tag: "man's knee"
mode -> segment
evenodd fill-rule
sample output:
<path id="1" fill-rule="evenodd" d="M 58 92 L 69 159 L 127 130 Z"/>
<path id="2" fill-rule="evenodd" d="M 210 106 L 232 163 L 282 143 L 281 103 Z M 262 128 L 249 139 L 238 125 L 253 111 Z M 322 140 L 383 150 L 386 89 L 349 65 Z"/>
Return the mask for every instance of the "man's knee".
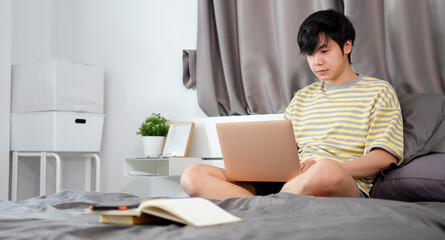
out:
<path id="1" fill-rule="evenodd" d="M 317 162 L 318 165 L 314 174 L 313 179 L 316 184 L 320 185 L 327 195 L 331 194 L 337 191 L 337 189 L 342 183 L 347 175 L 344 169 L 338 163 L 333 160 L 329 159 L 322 159 Z"/>
<path id="2" fill-rule="evenodd" d="M 180 184 L 184 191 L 190 196 L 198 196 L 199 194 L 199 190 L 202 189 L 202 184 L 205 184 L 208 178 L 213 176 L 215 174 L 214 171 L 213 167 L 208 165 L 202 164 L 195 164 L 186 168 L 182 174 L 180 180 Z"/>
<path id="3" fill-rule="evenodd" d="M 313 196 L 329 196 L 334 195 L 338 191 L 337 187 L 338 188 L 344 180 L 345 176 L 344 172 L 340 165 L 333 160 L 329 159 L 321 159 L 308 170 L 302 177 L 302 181 L 286 183 L 284 187 L 283 186 L 283 191 L 290 192 L 297 192 L 301 194 Z"/>
<path id="4" fill-rule="evenodd" d="M 180 184 L 184 191 L 190 196 L 195 195 L 197 181 L 199 181 L 200 175 L 203 174 L 203 166 L 200 164 L 195 164 L 186 168 L 182 174 L 180 180 Z"/>
<path id="5" fill-rule="evenodd" d="M 312 171 L 309 172 L 311 177 L 313 181 L 318 182 L 323 185 L 333 182 L 335 183 L 343 179 L 344 175 L 344 171 L 342 167 L 336 162 L 334 160 L 328 159 L 321 159 L 317 161 L 317 162 L 313 167 Z"/>

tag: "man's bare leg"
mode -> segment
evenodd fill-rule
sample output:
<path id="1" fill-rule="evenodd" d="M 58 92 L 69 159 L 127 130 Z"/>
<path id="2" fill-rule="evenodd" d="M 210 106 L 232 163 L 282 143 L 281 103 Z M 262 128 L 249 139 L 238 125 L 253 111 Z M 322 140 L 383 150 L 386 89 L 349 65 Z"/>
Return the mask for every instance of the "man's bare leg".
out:
<path id="1" fill-rule="evenodd" d="M 252 183 L 244 182 L 228 182 L 225 174 L 225 170 L 217 167 L 203 164 L 196 164 L 187 168 L 182 175 L 180 182 L 183 189 L 189 196 L 209 198 L 222 200 L 227 198 L 238 197 L 249 197 L 254 195 L 255 191 Z"/>
<path id="2" fill-rule="evenodd" d="M 358 197 L 358 192 L 356 183 L 350 174 L 346 170 L 333 160 L 327 159 L 322 159 L 312 166 L 306 171 L 285 184 L 280 192 L 287 192 L 296 194 L 300 194 L 312 196 L 339 197 Z"/>

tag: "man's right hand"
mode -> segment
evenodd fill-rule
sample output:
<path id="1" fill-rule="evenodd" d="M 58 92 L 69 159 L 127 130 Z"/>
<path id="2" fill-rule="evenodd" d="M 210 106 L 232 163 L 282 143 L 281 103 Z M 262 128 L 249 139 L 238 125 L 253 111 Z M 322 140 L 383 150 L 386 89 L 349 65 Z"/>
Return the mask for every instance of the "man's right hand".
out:
<path id="1" fill-rule="evenodd" d="M 311 166 L 312 166 L 317 162 L 314 160 L 307 160 L 300 163 L 302 173 L 303 173 L 308 170 Z"/>

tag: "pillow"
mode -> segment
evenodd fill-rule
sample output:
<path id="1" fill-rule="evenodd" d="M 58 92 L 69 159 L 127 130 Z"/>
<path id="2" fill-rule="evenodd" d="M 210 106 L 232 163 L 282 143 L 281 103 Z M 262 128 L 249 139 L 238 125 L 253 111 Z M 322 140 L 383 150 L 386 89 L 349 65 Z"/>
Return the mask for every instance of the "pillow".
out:
<path id="1" fill-rule="evenodd" d="M 401 166 L 405 165 L 413 159 L 418 156 L 424 155 L 428 153 L 445 138 L 445 95 L 439 94 L 429 94 L 407 93 L 398 96 L 402 112 L 404 127 L 404 157 L 400 165 Z"/>
<path id="2" fill-rule="evenodd" d="M 416 158 L 415 160 L 404 166 L 393 170 L 388 173 L 385 178 L 378 178 L 375 182 L 370 194 L 371 198 L 378 198 L 413 202 L 416 201 L 445 201 L 445 176 L 444 172 L 445 166 L 445 153 L 434 153 Z"/>

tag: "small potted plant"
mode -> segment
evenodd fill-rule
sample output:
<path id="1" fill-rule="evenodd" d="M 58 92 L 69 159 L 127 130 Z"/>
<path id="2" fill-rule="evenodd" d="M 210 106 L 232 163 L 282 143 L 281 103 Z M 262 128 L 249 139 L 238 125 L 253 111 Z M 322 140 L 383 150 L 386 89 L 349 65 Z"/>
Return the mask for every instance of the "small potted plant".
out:
<path id="1" fill-rule="evenodd" d="M 162 152 L 165 141 L 165 136 L 167 135 L 169 128 L 169 124 L 167 119 L 163 117 L 158 112 L 157 114 L 153 113 L 152 115 L 146 118 L 139 128 L 139 131 L 135 133 L 142 136 L 143 145 L 144 151 L 144 155 L 149 158 L 155 158 L 160 157 Z"/>

